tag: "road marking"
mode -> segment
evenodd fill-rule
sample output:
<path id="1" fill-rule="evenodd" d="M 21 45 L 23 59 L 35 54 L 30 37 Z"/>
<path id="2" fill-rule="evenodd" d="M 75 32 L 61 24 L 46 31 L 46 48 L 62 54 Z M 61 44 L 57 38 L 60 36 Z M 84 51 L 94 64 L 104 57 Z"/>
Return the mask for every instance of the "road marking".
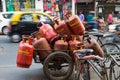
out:
<path id="1" fill-rule="evenodd" d="M 4 47 L 0 46 L 0 52 L 1 54 L 4 50 Z"/>
<path id="2" fill-rule="evenodd" d="M 9 67 L 16 68 L 14 67 L 18 68 L 20 68 L 16 66 L 18 65 L 16 64 L 11 65 L 13 64 L 9 65 L 0 65 L 0 68 L 11 68 Z M 37 67 L 41 66 L 42 67 L 44 65 L 40 64 L 32 63 L 30 67 L 35 67 L 36 66 Z M 39 65 L 40 66 L 38 66 L 38 65 Z"/>
<path id="3" fill-rule="evenodd" d="M 0 65 L 0 68 L 5 68 L 12 67 L 16 67 L 16 65 Z"/>

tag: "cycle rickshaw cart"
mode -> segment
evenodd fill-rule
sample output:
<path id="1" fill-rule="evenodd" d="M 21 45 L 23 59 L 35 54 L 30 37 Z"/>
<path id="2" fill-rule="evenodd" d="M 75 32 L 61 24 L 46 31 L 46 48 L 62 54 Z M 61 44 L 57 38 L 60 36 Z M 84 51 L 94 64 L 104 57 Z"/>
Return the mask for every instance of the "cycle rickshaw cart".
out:
<path id="1" fill-rule="evenodd" d="M 31 45 L 25 46 L 32 40 L 28 40 L 31 38 L 25 37 L 24 36 L 24 40 L 25 38 L 27 39 L 22 41 L 26 41 L 24 42 L 20 42 L 18 53 L 17 60 L 17 65 L 18 67 L 29 68 L 32 63 L 30 62 L 32 62 L 32 58 L 33 58 L 35 63 L 42 63 L 43 65 L 43 70 L 46 76 L 51 80 L 64 80 L 69 77 L 71 77 L 69 76 L 73 73 L 74 63 L 74 57 L 73 50 L 67 49 L 68 43 L 61 40 L 62 39 L 55 41 L 57 42 L 55 43 L 60 42 L 60 45 L 62 42 L 65 43 L 61 45 L 64 45 L 65 46 L 60 47 L 56 46 L 56 48 L 58 49 L 50 48 L 52 47 L 48 45 L 48 44 L 47 40 L 44 38 L 42 38 L 36 41 L 30 46 L 34 46 L 35 47 L 30 47 L 31 48 L 30 51 L 24 48 L 27 48 Z M 56 50 L 59 49 L 60 49 L 61 48 L 62 50 Z M 29 52 L 30 52 L 30 54 L 26 53 Z M 47 49 L 44 49 L 45 47 Z M 78 48 L 77 46 L 76 48 Z M 43 49 L 41 49 L 42 47 Z M 66 49 L 64 50 L 62 49 Z M 25 54 L 22 54 L 23 53 Z"/>
<path id="2" fill-rule="evenodd" d="M 32 36 L 32 37 L 27 35 L 23 35 L 23 39 L 20 43 L 18 49 L 17 61 L 17 65 L 18 67 L 22 67 L 29 68 L 31 64 L 32 60 L 32 58 L 34 59 L 35 63 L 42 63 L 43 65 L 43 70 L 45 74 L 49 79 L 54 80 L 64 80 L 66 79 L 72 74 L 74 66 L 74 59 L 73 50 L 80 48 L 81 42 L 76 40 L 76 37 L 70 35 L 82 35 L 86 32 L 85 31 L 84 27 L 82 23 L 79 19 L 78 16 L 74 15 L 69 19 L 65 21 L 59 21 L 57 17 L 53 19 L 55 23 L 54 28 L 49 25 L 50 24 L 45 24 L 42 22 L 39 23 L 37 27 L 41 26 L 40 27 L 39 30 L 37 33 L 35 32 L 31 34 Z M 41 36 L 42 34 L 42 38 Z"/>

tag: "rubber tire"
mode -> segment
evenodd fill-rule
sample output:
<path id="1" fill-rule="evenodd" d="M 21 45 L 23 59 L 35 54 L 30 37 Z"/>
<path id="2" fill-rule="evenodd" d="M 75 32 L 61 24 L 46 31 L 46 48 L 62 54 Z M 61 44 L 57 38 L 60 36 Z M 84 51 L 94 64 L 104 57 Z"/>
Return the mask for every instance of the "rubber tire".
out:
<path id="1" fill-rule="evenodd" d="M 2 28 L 2 34 L 7 35 L 8 34 L 8 30 L 6 26 Z"/>
<path id="2" fill-rule="evenodd" d="M 73 71 L 73 65 L 74 67 L 72 59 L 67 53 L 63 52 L 54 52 L 50 54 L 45 60 L 43 66 L 43 70 L 45 75 L 51 80 L 66 80 L 70 75 L 71 77 L 71 75 Z M 57 77 L 50 74 L 48 68 L 49 70 L 48 66 L 49 62 L 54 59 L 57 57 L 61 57 L 65 59 L 65 61 L 66 59 L 69 64 L 69 68 L 67 72 L 68 73 L 63 76 L 61 76 Z"/>
<path id="3" fill-rule="evenodd" d="M 20 34 L 19 33 L 16 33 L 12 34 L 11 38 L 10 36 L 11 42 L 16 43 L 20 42 L 22 38 Z M 16 38 L 16 39 L 15 40 L 15 38 Z"/>
<path id="4" fill-rule="evenodd" d="M 105 55 L 103 56 L 107 56 L 108 55 L 106 49 L 104 49 L 109 46 L 110 47 L 111 46 L 116 48 L 113 48 L 118 50 L 116 51 L 120 51 L 120 49 L 118 45 L 113 43 L 106 43 L 102 45 L 101 46 L 102 50 L 103 49 Z M 105 47 L 105 46 L 106 46 L 107 47 Z"/>

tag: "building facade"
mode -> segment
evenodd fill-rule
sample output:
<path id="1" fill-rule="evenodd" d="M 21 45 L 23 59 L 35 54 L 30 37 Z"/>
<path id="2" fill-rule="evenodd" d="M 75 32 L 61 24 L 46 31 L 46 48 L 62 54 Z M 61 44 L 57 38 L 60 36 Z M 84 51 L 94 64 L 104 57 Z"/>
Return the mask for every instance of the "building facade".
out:
<path id="1" fill-rule="evenodd" d="M 66 3 L 66 5 L 72 9 L 73 11 L 72 6 L 75 4 L 71 3 L 75 1 L 72 0 L 0 0 L 1 7 L 0 5 L 0 7 L 1 11 L 5 12 L 10 11 L 19 11 L 27 9 L 33 9 L 43 11 L 43 6 L 44 2 L 45 2 L 51 5 L 55 3 L 57 1 L 61 2 Z M 51 6 L 46 6 L 49 7 Z"/>
<path id="2" fill-rule="evenodd" d="M 99 14 L 103 16 L 106 20 L 107 15 L 111 12 L 114 11 L 115 15 L 119 12 L 117 11 L 120 11 L 120 0 L 0 0 L 0 11 L 6 12 L 9 11 L 19 11 L 28 9 L 29 11 L 29 9 L 33 10 L 31 9 L 35 10 L 44 11 L 44 9 L 43 5 L 46 3 L 48 4 L 47 7 L 49 8 L 53 6 L 51 5 L 58 1 L 61 2 L 61 3 L 66 5 L 68 9 L 69 8 L 71 10 L 72 14 L 77 14 L 77 12 L 82 11 L 85 16 L 89 13 L 87 12 L 91 10 L 93 11 L 96 11 L 96 16 L 100 15 Z"/>
<path id="3" fill-rule="evenodd" d="M 95 0 L 77 0 L 75 7 L 76 7 L 76 11 L 75 12 L 77 13 L 81 11 L 82 11 L 85 16 L 86 17 L 89 11 L 95 11 Z"/>
<path id="4" fill-rule="evenodd" d="M 96 13 L 101 14 L 102 14 L 102 15 L 105 19 L 106 20 L 109 13 L 114 12 L 114 19 L 120 10 L 120 0 L 98 0 L 97 10 L 98 12 Z"/>

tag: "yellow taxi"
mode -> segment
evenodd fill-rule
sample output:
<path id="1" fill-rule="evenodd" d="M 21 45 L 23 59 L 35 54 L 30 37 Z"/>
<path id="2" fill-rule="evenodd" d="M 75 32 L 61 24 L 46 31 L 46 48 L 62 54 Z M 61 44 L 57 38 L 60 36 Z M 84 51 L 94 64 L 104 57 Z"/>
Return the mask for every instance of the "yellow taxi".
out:
<path id="1" fill-rule="evenodd" d="M 27 12 L 23 11 L 25 12 L 18 12 L 13 15 L 8 26 L 8 36 L 9 36 L 11 41 L 14 42 L 19 42 L 21 40 L 21 36 L 24 34 L 29 35 L 34 32 L 38 30 L 37 25 L 39 23 L 42 21 L 43 22 L 52 25 L 50 26 L 54 26 L 54 22 L 52 20 L 52 16 L 51 16 L 48 14 L 43 12 L 37 11 L 25 11 Z"/>

